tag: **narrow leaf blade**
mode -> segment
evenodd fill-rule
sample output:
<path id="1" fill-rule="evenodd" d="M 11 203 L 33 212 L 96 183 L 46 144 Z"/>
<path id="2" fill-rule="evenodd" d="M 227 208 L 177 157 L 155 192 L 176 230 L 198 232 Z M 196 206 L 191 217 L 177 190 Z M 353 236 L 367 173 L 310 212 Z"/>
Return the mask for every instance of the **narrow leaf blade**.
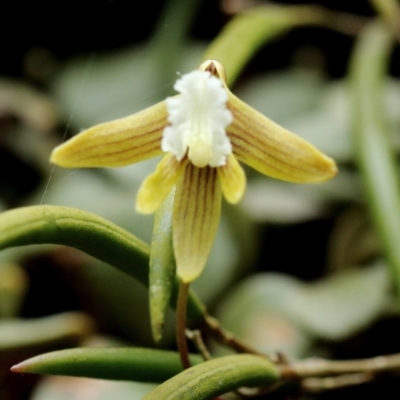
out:
<path id="1" fill-rule="evenodd" d="M 182 367 L 178 353 L 170 351 L 148 349 L 144 348 L 77 348 L 57 351 L 40 355 L 19 363 L 11 368 L 12 372 L 83 377 L 116 380 L 123 380 L 160 383 L 181 372 Z M 199 364 L 202 360 L 200 356 L 193 355 L 190 360 L 194 365 Z"/>

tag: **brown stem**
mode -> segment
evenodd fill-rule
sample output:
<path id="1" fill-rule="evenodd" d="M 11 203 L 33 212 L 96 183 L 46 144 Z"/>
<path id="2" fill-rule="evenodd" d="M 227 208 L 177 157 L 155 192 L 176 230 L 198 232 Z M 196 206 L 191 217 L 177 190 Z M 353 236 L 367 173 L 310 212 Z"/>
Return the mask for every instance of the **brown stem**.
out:
<path id="1" fill-rule="evenodd" d="M 282 379 L 279 384 L 289 381 L 298 381 L 303 389 L 308 392 L 315 392 L 360 384 L 368 382 L 374 379 L 380 374 L 388 372 L 400 372 L 400 353 L 357 360 L 329 360 L 316 358 L 294 361 L 286 358 L 282 355 L 277 354 L 277 357 L 272 358 L 261 353 L 235 338 L 233 334 L 223 329 L 218 320 L 207 314 L 204 315 L 205 328 L 214 339 L 238 352 L 260 355 L 267 358 L 281 369 Z M 255 393 L 248 393 L 244 392 L 245 396 L 251 396 Z"/>
<path id="2" fill-rule="evenodd" d="M 370 381 L 374 379 L 373 375 L 365 373 L 356 373 L 354 374 L 348 374 L 337 376 L 332 377 L 316 378 L 307 378 L 301 381 L 301 386 L 305 391 L 309 392 L 318 392 L 335 389 L 362 384 Z"/>
<path id="3" fill-rule="evenodd" d="M 179 287 L 177 304 L 176 313 L 176 337 L 177 345 L 180 356 L 181 361 L 184 369 L 190 368 L 189 354 L 188 349 L 187 341 L 185 333 L 186 329 L 186 323 L 187 305 L 189 289 L 189 284 L 187 283 L 180 282 Z"/>
<path id="4" fill-rule="evenodd" d="M 288 376 L 305 378 L 312 377 L 322 377 L 327 376 L 348 374 L 369 373 L 369 374 L 386 372 L 396 370 L 400 370 L 400 353 L 390 355 L 357 360 L 337 361 L 333 360 L 317 359 L 309 359 L 291 362 L 282 366 L 283 373 Z"/>
<path id="5" fill-rule="evenodd" d="M 190 339 L 196 347 L 199 352 L 205 360 L 210 360 L 212 357 L 206 345 L 203 340 L 202 335 L 200 330 L 191 330 L 187 329 L 186 332 L 186 337 Z"/>

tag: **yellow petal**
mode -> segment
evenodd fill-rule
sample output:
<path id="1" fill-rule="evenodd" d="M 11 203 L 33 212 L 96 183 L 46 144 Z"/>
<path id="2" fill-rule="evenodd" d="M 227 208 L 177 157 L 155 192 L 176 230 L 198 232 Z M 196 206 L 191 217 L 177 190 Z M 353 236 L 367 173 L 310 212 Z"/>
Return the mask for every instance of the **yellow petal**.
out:
<path id="1" fill-rule="evenodd" d="M 243 196 L 246 188 L 246 177 L 244 171 L 234 156 L 230 154 L 225 165 L 217 168 L 218 173 L 223 194 L 225 198 L 229 203 L 234 204 L 238 203 Z"/>
<path id="2" fill-rule="evenodd" d="M 269 176 L 286 181 L 298 183 L 312 183 L 325 181 L 336 175 L 337 167 L 334 161 L 322 153 L 309 143 L 280 126 L 246 104 L 230 93 L 228 106 L 234 115 L 234 121 L 227 129 L 227 133 L 231 141 L 234 155 L 241 161 L 262 173 Z"/>
<path id="3" fill-rule="evenodd" d="M 89 167 L 110 167 L 123 166 L 141 161 L 162 154 L 161 147 L 161 138 L 163 130 L 168 123 L 165 100 L 142 111 L 127 117 L 97 125 L 84 131 L 53 150 L 50 161 L 55 164 L 68 168 Z"/>
<path id="4" fill-rule="evenodd" d="M 182 161 L 177 161 L 174 155 L 168 153 L 158 164 L 155 172 L 147 177 L 143 182 L 137 194 L 136 205 L 136 211 L 143 214 L 152 214 L 159 208 L 179 179 L 185 168 L 188 163 L 188 159 L 185 157 Z"/>
<path id="5" fill-rule="evenodd" d="M 222 197 L 221 188 L 218 181 L 216 168 L 207 167 L 203 168 L 198 168 L 189 163 L 183 175 L 176 188 L 173 217 L 173 241 L 178 277 L 185 283 L 191 282 L 199 276 L 205 266 L 219 223 Z"/>

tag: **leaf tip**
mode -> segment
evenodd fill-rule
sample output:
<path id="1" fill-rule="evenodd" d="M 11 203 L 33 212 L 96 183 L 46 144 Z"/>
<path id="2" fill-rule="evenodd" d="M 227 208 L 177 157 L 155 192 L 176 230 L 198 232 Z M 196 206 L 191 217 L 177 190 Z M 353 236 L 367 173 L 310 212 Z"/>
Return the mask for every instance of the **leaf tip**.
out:
<path id="1" fill-rule="evenodd" d="M 24 362 L 22 362 L 15 365 L 13 365 L 10 369 L 11 372 L 16 373 L 24 373 L 29 372 L 25 370 L 24 367 L 26 363 Z"/>

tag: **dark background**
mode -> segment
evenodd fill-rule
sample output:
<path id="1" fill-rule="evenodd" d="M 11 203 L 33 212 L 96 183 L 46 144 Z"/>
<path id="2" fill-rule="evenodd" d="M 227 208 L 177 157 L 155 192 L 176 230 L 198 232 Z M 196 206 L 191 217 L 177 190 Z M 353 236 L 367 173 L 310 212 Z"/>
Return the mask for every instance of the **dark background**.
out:
<path id="1" fill-rule="evenodd" d="M 82 53 L 114 49 L 142 41 L 149 37 L 166 1 L 158 0 L 151 0 L 136 2 L 125 0 L 73 0 L 53 2 L 40 1 L 30 2 L 8 2 L 2 5 L 2 21 L 0 29 L 3 45 L 0 67 L 0 74 L 20 77 L 25 75 L 24 62 L 27 53 L 34 48 L 43 48 L 49 50 L 57 60 L 61 61 Z M 253 69 L 264 69 L 279 68 L 287 64 L 291 54 L 300 46 L 309 45 L 321 49 L 326 56 L 328 72 L 335 77 L 343 75 L 346 69 L 346 62 L 352 40 L 346 36 L 327 30 L 306 28 L 288 35 L 278 44 L 270 45 L 251 63 Z M 229 17 L 223 14 L 217 0 L 203 0 L 191 33 L 195 39 L 210 40 L 215 37 Z M 309 4 L 319 4 L 335 10 L 368 16 L 374 13 L 367 1 L 349 1 L 322 0 L 305 2 Z M 304 1 L 276 1 L 275 3 L 304 4 Z M 268 57 L 261 57 L 263 52 L 268 51 Z"/>

